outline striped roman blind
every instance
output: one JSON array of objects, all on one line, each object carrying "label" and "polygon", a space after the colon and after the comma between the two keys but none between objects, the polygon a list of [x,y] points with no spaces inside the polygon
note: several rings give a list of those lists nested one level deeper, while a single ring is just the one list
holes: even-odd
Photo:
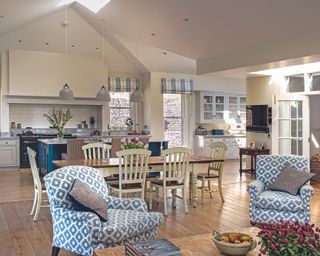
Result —
[{"label": "striped roman blind", "polygon": [[188,94],[193,93],[194,90],[193,85],[193,80],[191,79],[185,79],[167,78],[161,78],[161,88],[163,95],[164,93],[173,94]]},{"label": "striped roman blind", "polygon": [[108,87],[109,91],[114,92],[131,92],[137,89],[137,88],[140,89],[140,80],[135,78],[116,77],[108,77]]}]

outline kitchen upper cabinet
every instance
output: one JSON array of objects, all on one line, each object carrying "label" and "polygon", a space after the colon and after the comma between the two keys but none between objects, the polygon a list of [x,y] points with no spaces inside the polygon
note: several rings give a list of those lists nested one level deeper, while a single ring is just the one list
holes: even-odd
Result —
[{"label": "kitchen upper cabinet", "polygon": [[242,95],[233,95],[217,93],[209,92],[205,92],[199,91],[195,93],[196,111],[196,123],[224,123],[222,122],[230,123],[245,123],[246,119],[246,97]]},{"label": "kitchen upper cabinet", "polygon": [[228,123],[240,123],[244,124],[246,121],[246,98],[245,96],[229,95],[228,97],[227,95],[228,109],[228,117],[225,118],[228,120]]}]

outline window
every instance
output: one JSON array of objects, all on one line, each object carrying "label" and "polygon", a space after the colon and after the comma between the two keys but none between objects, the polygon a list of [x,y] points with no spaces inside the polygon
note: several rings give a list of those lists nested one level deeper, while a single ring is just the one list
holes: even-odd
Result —
[{"label": "window", "polygon": [[109,105],[110,109],[110,127],[114,128],[115,127],[125,127],[125,122],[128,117],[131,117],[130,104],[130,93],[128,92],[110,92],[110,94],[111,100]]},{"label": "window", "polygon": [[182,95],[180,94],[163,94],[164,119],[164,134],[165,140],[169,140],[169,147],[179,146],[183,145],[183,123],[182,112],[183,114],[182,107]]}]

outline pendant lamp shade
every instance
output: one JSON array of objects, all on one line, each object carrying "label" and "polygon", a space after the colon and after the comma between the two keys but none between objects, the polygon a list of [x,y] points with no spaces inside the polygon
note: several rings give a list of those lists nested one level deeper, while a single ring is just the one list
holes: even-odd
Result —
[{"label": "pendant lamp shade", "polygon": [[96,97],[98,101],[103,101],[110,102],[111,98],[110,100],[110,96],[109,92],[104,85],[103,85],[99,91],[98,90],[97,95]]},{"label": "pendant lamp shade", "polygon": [[133,91],[130,96],[130,102],[142,102],[144,101],[144,97],[141,91],[137,89]]},{"label": "pendant lamp shade", "polygon": [[60,91],[59,95],[59,99],[64,100],[73,100],[74,98],[73,93],[68,84],[65,84],[61,90]]}]

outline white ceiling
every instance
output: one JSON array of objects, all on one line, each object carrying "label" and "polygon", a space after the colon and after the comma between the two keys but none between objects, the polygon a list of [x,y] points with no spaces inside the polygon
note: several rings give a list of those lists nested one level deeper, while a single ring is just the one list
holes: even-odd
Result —
[{"label": "white ceiling", "polygon": [[[297,0],[243,0],[239,1],[231,0],[113,0],[95,15],[88,10],[77,4],[73,5],[74,10],[100,34],[99,24],[103,18],[106,22],[108,34],[105,38],[115,51],[121,50],[123,57],[134,69],[154,71],[169,71],[174,67],[174,72],[186,73],[195,72],[196,66],[198,74],[205,73],[227,76],[241,76],[264,65],[268,65],[287,60],[293,59],[297,62],[306,62],[305,56],[318,56],[320,52],[320,33],[318,33],[318,19],[320,7],[320,0],[312,0],[305,1]],[[58,0],[45,1],[41,0],[0,0],[0,15],[5,15],[0,21],[0,35],[17,29],[58,10],[57,6]],[[79,34],[79,44],[92,38],[81,38]],[[139,55],[135,50],[138,43]],[[83,34],[81,29],[75,33]],[[163,50],[169,53],[163,56]],[[153,32],[157,36],[150,36]],[[318,59],[314,57],[308,60]],[[183,20],[188,17],[188,21]]]}]

